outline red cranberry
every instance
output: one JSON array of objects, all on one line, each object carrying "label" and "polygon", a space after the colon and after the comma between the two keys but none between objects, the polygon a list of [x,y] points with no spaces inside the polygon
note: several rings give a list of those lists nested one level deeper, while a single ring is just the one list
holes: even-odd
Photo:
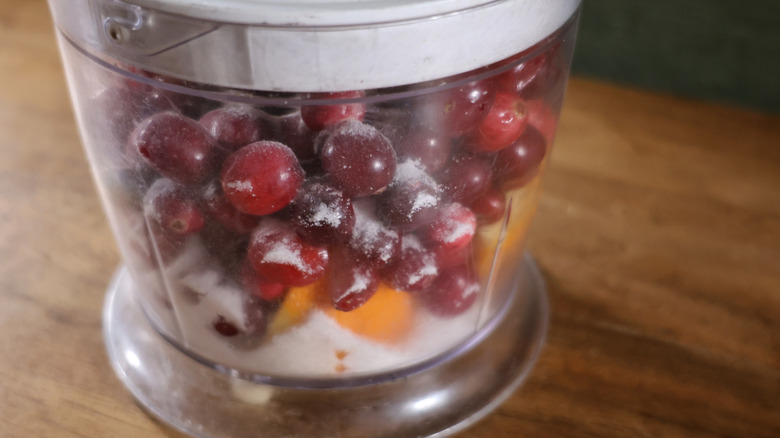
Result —
[{"label": "red cranberry", "polygon": [[418,235],[426,242],[426,246],[436,253],[440,254],[453,252],[465,247],[470,243],[476,231],[476,218],[473,212],[469,209],[458,203],[451,203],[443,206],[440,210],[437,218],[418,231]]},{"label": "red cranberry", "polygon": [[291,149],[280,143],[269,141],[260,141],[246,146],[231,154],[224,162],[221,175],[221,185],[228,200],[241,212],[256,215],[266,215],[281,210],[292,200],[304,179],[304,173]]},{"label": "red cranberry", "polygon": [[353,208],[355,215],[355,224],[349,241],[348,246],[357,259],[378,267],[384,266],[396,260],[400,253],[401,238],[397,231],[387,228],[384,224],[376,215],[374,201],[369,198],[363,198],[353,201]]},{"label": "red cranberry", "polygon": [[466,205],[470,205],[481,196],[489,189],[492,175],[491,166],[486,157],[474,154],[461,154],[454,157],[440,175],[440,182],[444,189],[447,197],[451,200]]},{"label": "red cranberry", "polygon": [[374,268],[364,263],[356,262],[350,253],[342,248],[336,248],[330,254],[330,267],[327,279],[327,291],[334,309],[346,312],[353,310],[364,304],[377,291],[379,284],[379,277]]},{"label": "red cranberry", "polygon": [[541,132],[548,146],[552,144],[556,129],[557,121],[557,114],[544,100],[538,99],[536,100],[526,101],[526,107],[528,111],[528,123],[533,126]]},{"label": "red cranberry", "polygon": [[424,304],[432,313],[446,317],[454,317],[468,310],[475,302],[481,289],[474,271],[465,265],[462,265],[442,271],[432,284],[421,296]]},{"label": "red cranberry", "polygon": [[323,276],[328,263],[328,251],[324,248],[308,244],[289,226],[284,223],[272,218],[265,218],[253,233],[249,244],[248,255],[251,264],[258,273],[269,280],[289,286],[302,286],[313,282]]},{"label": "red cranberry", "polygon": [[130,144],[159,172],[175,181],[188,185],[201,184],[217,172],[221,160],[224,155],[224,151],[204,128],[200,124],[178,113],[167,111],[155,115],[142,122],[132,134]]},{"label": "red cranberry", "polygon": [[300,112],[295,112],[276,119],[274,139],[290,147],[298,158],[299,162],[307,162],[318,158],[313,145],[316,133],[309,128],[304,122]]},{"label": "red cranberry", "polygon": [[438,132],[442,132],[455,138],[473,129],[487,114],[492,104],[494,96],[494,91],[489,81],[476,81],[457,87],[437,92],[432,95],[421,97],[416,106],[416,118],[421,125]]},{"label": "red cranberry", "polygon": [[434,219],[437,213],[440,201],[440,190],[438,185],[422,168],[418,161],[406,160],[397,167],[395,177],[385,192],[380,195],[381,213],[389,225],[398,229],[409,231],[416,229]]},{"label": "red cranberry", "polygon": [[546,153],[546,144],[543,136],[534,126],[529,126],[525,133],[512,145],[498,153],[496,163],[494,177],[496,181],[505,190],[520,187],[526,184],[534,178]]},{"label": "red cranberry", "polygon": [[533,95],[540,91],[540,82],[543,82],[542,78],[546,70],[546,66],[548,61],[546,56],[542,54],[531,59],[498,76],[497,81],[501,89],[515,94],[519,96],[528,97],[529,93]]},{"label": "red cranberry", "polygon": [[206,113],[201,117],[200,122],[222,146],[231,151],[235,151],[241,147],[268,137],[270,128],[266,125],[261,112],[251,107],[234,105],[223,107]]},{"label": "red cranberry", "polygon": [[230,337],[237,336],[240,332],[236,325],[226,320],[224,316],[219,315],[213,324],[214,329],[221,335],[226,337]]},{"label": "red cranberry", "polygon": [[346,241],[350,238],[355,222],[355,217],[350,199],[344,193],[321,178],[313,178],[304,182],[295,198],[290,204],[287,212],[298,233],[307,240],[316,244],[326,244]]},{"label": "red cranberry", "polygon": [[396,158],[395,153],[389,141],[374,128],[355,120],[346,120],[333,128],[322,143],[320,154],[322,165],[331,180],[346,193],[351,196],[366,196],[377,192],[385,188],[391,181],[395,172],[396,164]]},{"label": "red cranberry", "polygon": [[384,276],[386,281],[393,287],[397,289],[409,292],[418,292],[424,290],[430,286],[438,274],[438,265],[437,267],[435,256],[425,248],[416,236],[412,234],[407,234],[402,237],[401,254],[397,260],[385,269]]},{"label": "red cranberry", "polygon": [[183,237],[197,233],[204,227],[205,221],[197,203],[184,187],[175,183],[169,179],[161,178],[151,186],[144,198],[144,212],[149,221],[155,224],[168,237]]},{"label": "red cranberry", "polygon": [[[318,131],[348,119],[353,119],[358,121],[362,121],[366,112],[366,107],[364,103],[358,102],[351,103],[337,103],[325,105],[309,105],[301,107],[301,114],[304,121],[311,129]],[[365,92],[359,91],[351,91],[328,93],[320,93],[310,96],[316,99],[330,99],[334,100],[345,99],[359,99],[365,97]]]},{"label": "red cranberry", "polygon": [[507,205],[504,193],[491,187],[483,195],[478,198],[471,204],[471,208],[480,223],[485,224],[490,224],[500,220],[505,216]]},{"label": "red cranberry", "polygon": [[439,252],[435,253],[437,264],[441,270],[463,265],[471,262],[472,258],[472,245],[470,241],[467,245],[453,251],[445,252]]},{"label": "red cranberry", "polygon": [[411,132],[396,143],[396,151],[399,157],[417,160],[429,174],[433,174],[439,171],[446,163],[449,158],[452,147],[452,141],[449,136],[441,132],[437,132],[425,129],[418,129]]},{"label": "red cranberry", "polygon": [[258,273],[247,260],[242,265],[240,275],[242,284],[247,291],[253,295],[265,301],[270,302],[279,298],[285,293],[285,286],[281,284],[269,280]]},{"label": "red cranberry", "polygon": [[231,231],[241,234],[247,234],[252,231],[259,221],[258,217],[246,214],[241,212],[226,198],[218,181],[214,180],[205,186],[202,192],[202,197],[204,209],[209,215],[212,218]]},{"label": "red cranberry", "polygon": [[496,94],[494,103],[486,117],[470,135],[466,143],[467,148],[475,152],[486,152],[500,150],[508,146],[520,136],[526,127],[528,116],[524,103],[520,98],[508,93],[500,92]]}]

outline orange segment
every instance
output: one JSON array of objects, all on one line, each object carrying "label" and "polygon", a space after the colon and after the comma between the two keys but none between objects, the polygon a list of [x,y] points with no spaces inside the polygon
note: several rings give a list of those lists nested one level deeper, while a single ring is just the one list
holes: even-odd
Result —
[{"label": "orange segment", "polygon": [[268,327],[268,334],[271,336],[287,330],[292,327],[303,322],[310,310],[314,308],[319,296],[322,292],[324,285],[323,279],[305,286],[297,287],[293,287],[289,289],[279,309],[274,316]]},{"label": "orange segment", "polygon": [[328,306],[324,309],[325,313],[336,321],[339,325],[361,336],[383,343],[397,343],[405,339],[410,333],[414,320],[414,309],[411,296],[407,293],[393,289],[381,283],[379,289],[366,303],[354,310],[347,312],[342,312]]}]

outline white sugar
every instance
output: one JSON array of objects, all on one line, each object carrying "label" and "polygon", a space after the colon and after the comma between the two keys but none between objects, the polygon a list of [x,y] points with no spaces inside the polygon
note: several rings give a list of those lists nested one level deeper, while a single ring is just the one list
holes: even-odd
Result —
[{"label": "white sugar", "polygon": [[326,203],[322,202],[318,206],[311,218],[307,221],[314,225],[325,224],[335,228],[341,224],[341,213],[336,209],[330,208]]},{"label": "white sugar", "polygon": [[251,181],[246,180],[242,181],[238,181],[228,182],[225,187],[241,192],[251,192],[253,187]]},{"label": "white sugar", "polygon": [[303,262],[300,252],[298,247],[286,242],[282,242],[273,246],[271,250],[264,254],[262,261],[266,263],[287,265],[292,266],[304,273],[311,273],[312,271],[310,267]]}]

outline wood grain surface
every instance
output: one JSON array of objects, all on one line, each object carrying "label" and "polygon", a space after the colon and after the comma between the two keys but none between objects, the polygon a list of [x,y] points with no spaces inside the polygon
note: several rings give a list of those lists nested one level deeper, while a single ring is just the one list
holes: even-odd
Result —
[{"label": "wood grain surface", "polygon": [[[539,212],[534,223],[529,244],[547,279],[553,315],[546,347],[525,385],[495,412],[460,436],[467,438],[560,437],[780,437],[780,118],[575,79],[571,82]],[[119,259],[81,150],[46,5],[42,0],[0,0],[0,437],[178,437],[139,408],[111,371],[103,346],[100,319],[104,290]]]}]

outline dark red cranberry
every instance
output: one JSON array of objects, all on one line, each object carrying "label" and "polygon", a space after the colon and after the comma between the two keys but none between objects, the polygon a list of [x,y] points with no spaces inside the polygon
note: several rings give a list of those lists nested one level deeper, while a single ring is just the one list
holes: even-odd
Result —
[{"label": "dark red cranberry", "polygon": [[345,242],[350,238],[355,222],[355,217],[350,199],[340,190],[322,178],[312,178],[304,182],[296,196],[290,204],[287,212],[291,222],[295,227],[297,232],[308,241],[317,244],[329,244],[339,242]]},{"label": "dark red cranberry", "polygon": [[472,245],[471,242],[465,246],[455,250],[447,252],[438,252],[435,254],[438,267],[442,270],[471,263],[472,259]]},{"label": "dark red cranberry", "polygon": [[543,77],[546,71],[546,67],[548,60],[544,53],[529,60],[498,76],[497,81],[502,90],[513,93],[520,96],[531,98],[529,95],[534,95],[540,92],[542,87]]},{"label": "dark red cranberry", "polygon": [[353,208],[355,215],[355,224],[348,246],[357,259],[377,267],[385,266],[397,259],[400,253],[401,238],[398,232],[387,227],[376,215],[374,201],[369,198],[362,198],[353,201]]},{"label": "dark red cranberry", "polygon": [[269,138],[271,134],[263,113],[251,107],[234,105],[220,108],[204,114],[199,121],[223,147],[231,151],[235,151],[241,147],[260,140]]},{"label": "dark red cranberry", "polygon": [[507,206],[505,193],[493,188],[489,188],[483,195],[478,198],[471,204],[471,208],[480,223],[485,224],[490,224],[501,220],[505,215]]},{"label": "dark red cranberry", "polygon": [[304,163],[319,158],[314,149],[314,140],[316,133],[309,128],[304,122],[300,112],[295,112],[276,119],[274,134],[274,139],[290,147],[298,158],[300,162]]},{"label": "dark red cranberry", "polygon": [[330,266],[327,278],[327,291],[333,307],[338,310],[346,312],[358,308],[371,298],[378,288],[379,284],[379,277],[375,269],[368,264],[355,261],[353,256],[345,248],[334,248],[330,255]]},{"label": "dark red cranberry", "polygon": [[400,230],[410,231],[418,228],[431,221],[436,217],[440,201],[440,190],[438,185],[422,168],[418,161],[407,160],[397,166],[394,179],[385,191],[379,196],[380,210],[381,214],[389,225]]},{"label": "dark red cranberry", "polygon": [[130,144],[157,170],[162,174],[173,180],[186,185],[195,185],[206,181],[218,171],[220,163],[225,153],[215,140],[200,124],[176,112],[166,111],[155,115],[142,122],[132,134]]},{"label": "dark red cranberry", "polygon": [[429,174],[433,174],[439,171],[446,163],[449,158],[452,147],[452,141],[449,136],[441,132],[432,131],[427,129],[418,129],[409,133],[396,143],[396,151],[399,157],[417,160]]},{"label": "dark red cranberry", "polygon": [[267,302],[271,302],[280,298],[284,293],[286,289],[284,285],[269,280],[257,272],[247,260],[241,266],[240,276],[242,284],[247,292]]},{"label": "dark red cranberry", "polygon": [[396,156],[391,144],[381,133],[369,125],[364,124],[356,120],[351,119],[343,122],[333,128],[322,143],[320,153],[322,165],[330,180],[350,196],[367,196],[384,189],[391,181],[395,172],[396,164]]},{"label": "dark red cranberry", "polygon": [[528,121],[529,125],[533,126],[541,132],[548,146],[552,144],[556,129],[557,123],[557,115],[553,108],[542,99],[526,101],[526,107],[528,111]]},{"label": "dark red cranberry", "polygon": [[252,231],[259,221],[258,217],[246,214],[239,211],[233,204],[229,202],[222,190],[221,185],[216,179],[205,186],[202,191],[202,205],[209,216],[226,228],[234,232],[241,234],[247,234]]},{"label": "dark red cranberry", "polygon": [[468,310],[475,302],[481,289],[475,273],[466,264],[443,270],[429,288],[420,295],[424,304],[432,313],[446,317],[454,317]]},{"label": "dark red cranberry", "polygon": [[470,205],[487,191],[490,186],[492,174],[491,165],[487,157],[475,154],[459,154],[453,158],[440,174],[439,180],[445,192],[445,196],[450,200],[461,203],[465,205]]},{"label": "dark red cranberry", "polygon": [[421,125],[454,138],[466,133],[476,127],[489,111],[494,98],[494,91],[489,81],[475,81],[462,86],[437,92],[431,95],[421,97],[417,103],[415,111],[417,122]]},{"label": "dark red cranberry", "polygon": [[148,220],[156,225],[166,236],[179,238],[198,233],[204,226],[205,222],[204,217],[194,197],[182,186],[168,179],[161,178],[152,185],[144,197],[144,213]]},{"label": "dark red cranberry", "polygon": [[500,150],[512,144],[524,131],[528,122],[528,115],[523,101],[517,96],[500,91],[496,96],[492,107],[487,115],[469,136],[465,144],[467,148],[475,152],[487,152]]},{"label": "dark red cranberry", "polygon": [[236,325],[229,321],[224,318],[224,316],[219,315],[213,323],[214,329],[221,335],[226,337],[230,337],[237,336],[240,332]]},{"label": "dark red cranberry", "polygon": [[253,233],[249,244],[248,253],[249,259],[256,272],[270,281],[289,286],[301,286],[311,283],[324,275],[328,262],[328,253],[325,248],[308,244],[288,225],[276,219],[266,217],[260,224]]},{"label": "dark red cranberry", "polygon": [[106,126],[115,136],[119,144],[124,148],[133,129],[142,121],[153,114],[164,111],[175,110],[175,106],[170,99],[150,86],[134,88],[110,87],[102,91],[94,97],[93,104],[96,108],[94,123],[98,126]]},{"label": "dark red cranberry", "polygon": [[439,210],[438,215],[433,221],[418,230],[418,234],[429,248],[436,254],[441,254],[453,252],[465,247],[470,243],[476,231],[476,218],[473,212],[469,208],[457,203],[450,203],[445,205]]},{"label": "dark red cranberry", "polygon": [[494,175],[495,181],[505,190],[520,187],[531,181],[536,175],[546,152],[546,146],[544,137],[535,127],[529,126],[525,133],[512,145],[498,152]]},{"label": "dark red cranberry", "polygon": [[[353,119],[358,121],[362,121],[366,112],[366,107],[364,103],[360,102],[352,102],[350,103],[339,103],[319,105],[306,105],[301,108],[301,114],[304,121],[312,130],[318,131],[348,119]],[[365,92],[358,90],[356,91],[351,91],[328,93],[321,93],[313,94],[311,97],[315,99],[327,99],[331,100],[352,99],[357,99],[365,97]]]},{"label": "dark red cranberry", "polygon": [[438,268],[434,254],[425,248],[416,236],[412,234],[407,234],[402,237],[401,249],[401,253],[396,261],[384,269],[384,278],[391,286],[397,289],[409,292],[418,292],[427,289],[438,275]]},{"label": "dark red cranberry", "polygon": [[292,150],[280,143],[271,141],[260,141],[246,146],[231,154],[224,162],[221,175],[221,184],[226,197],[239,211],[254,215],[266,215],[281,210],[292,200],[304,179],[304,174]]}]

